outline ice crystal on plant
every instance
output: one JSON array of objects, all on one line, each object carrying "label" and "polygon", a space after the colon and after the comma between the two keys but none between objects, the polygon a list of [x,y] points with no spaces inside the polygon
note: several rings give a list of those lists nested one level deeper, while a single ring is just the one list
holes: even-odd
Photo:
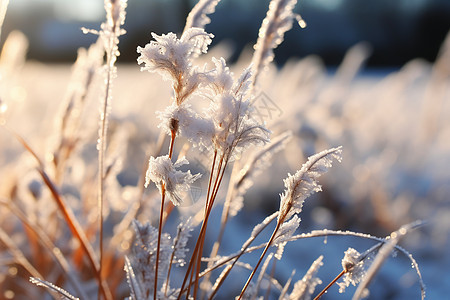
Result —
[{"label": "ice crystal on plant", "polygon": [[140,55],[137,60],[139,64],[145,64],[141,69],[142,71],[157,72],[161,74],[163,78],[172,80],[176,103],[179,105],[191,95],[197,89],[201,82],[201,79],[206,75],[201,71],[192,65],[192,59],[202,53],[206,53],[209,44],[211,43],[213,35],[206,33],[202,28],[190,28],[183,33],[180,39],[173,33],[164,34],[160,36],[152,32],[153,40],[143,48],[138,46],[137,51]]},{"label": "ice crystal on plant", "polygon": [[285,222],[281,225],[279,230],[278,230],[274,239],[273,244],[277,245],[278,248],[276,253],[275,256],[278,260],[281,260],[282,255],[284,251],[284,248],[287,243],[288,240],[292,237],[299,226],[300,224],[301,219],[296,215],[294,215],[290,220]]},{"label": "ice crystal on plant", "polygon": [[209,73],[207,78],[209,82],[209,85],[212,89],[215,94],[222,94],[231,89],[234,83],[233,75],[227,66],[224,58],[217,59],[213,57],[212,60],[216,68]]},{"label": "ice crystal on plant", "polygon": [[[129,259],[129,263],[125,265],[130,286],[133,291],[147,296],[143,299],[149,299],[149,295],[153,296],[154,287],[156,258],[156,254],[158,235],[158,230],[149,224],[142,224],[135,220],[133,224],[135,228],[135,239],[130,252]],[[172,251],[172,243],[168,234],[163,234],[161,237],[161,244],[159,260],[159,270],[158,281],[162,282],[169,266],[169,261]],[[135,288],[139,286],[139,290]]]},{"label": "ice crystal on plant", "polygon": [[272,0],[269,5],[269,9],[265,18],[263,21],[258,34],[258,38],[257,42],[254,46],[255,52],[252,61],[254,65],[254,79],[256,82],[257,77],[266,66],[273,60],[274,56],[273,50],[279,45],[281,44],[284,38],[284,34],[292,28],[292,24],[297,15],[292,12],[298,0]]},{"label": "ice crystal on plant", "polygon": [[[158,112],[158,116],[161,121],[159,127],[163,129],[169,136],[174,130],[178,136],[178,134],[188,139],[195,146],[206,146],[208,149],[211,145],[212,137],[214,133],[214,126],[211,120],[196,113],[189,104],[185,103],[178,105],[174,103],[161,112]],[[176,126],[173,125],[175,121]]]},{"label": "ice crystal on plant", "polygon": [[184,157],[180,159],[174,164],[168,155],[156,157],[155,159],[152,155],[149,160],[149,166],[146,175],[145,187],[149,187],[148,186],[152,180],[162,194],[164,184],[165,192],[170,200],[177,206],[182,203],[181,195],[180,194],[189,190],[190,185],[196,180],[201,177],[201,174],[192,175],[189,170],[185,172],[176,170],[176,168],[189,163]]},{"label": "ice crystal on plant", "polygon": [[213,84],[214,90],[216,94],[211,103],[208,113],[212,118],[215,128],[215,134],[213,139],[213,143],[216,150],[231,157],[240,153],[251,144],[266,143],[269,139],[269,131],[265,127],[254,120],[251,116],[252,108],[250,104],[250,95],[247,94],[250,83],[251,72],[249,67],[244,71],[237,81],[229,88],[230,84],[229,79],[232,76],[223,64],[224,60],[216,61],[216,65],[220,67],[215,75],[218,80],[219,84]]},{"label": "ice crystal on plant", "polygon": [[218,4],[220,0],[200,0],[194,7],[189,14],[187,18],[185,27],[185,31],[191,27],[195,27],[204,28],[204,26],[210,23],[211,21],[207,14],[211,14],[215,12],[215,8],[217,4]]},{"label": "ice crystal on plant", "polygon": [[189,250],[186,247],[189,239],[191,235],[191,231],[193,230],[192,223],[192,219],[189,218],[186,222],[180,223],[177,228],[177,234],[173,241],[173,262],[177,265],[182,267],[185,263],[184,257],[185,259],[186,254]]},{"label": "ice crystal on plant", "polygon": [[323,283],[319,278],[315,277],[319,269],[323,264],[322,259],[323,261],[323,256],[321,256],[314,261],[309,269],[302,279],[296,282],[292,291],[289,297],[289,300],[310,300],[313,293],[317,285]]},{"label": "ice crystal on plant", "polygon": [[345,252],[344,258],[342,260],[342,267],[346,272],[343,278],[343,282],[336,283],[340,286],[339,292],[341,293],[345,292],[345,288],[351,284],[354,286],[362,281],[362,280],[366,274],[367,263],[366,263],[369,258],[362,259],[361,254],[356,250],[352,248],[348,248]]},{"label": "ice crystal on plant", "polygon": [[331,167],[333,159],[341,161],[341,155],[342,149],[339,147],[320,152],[310,157],[300,170],[295,173],[294,175],[288,174],[288,178],[284,179],[285,190],[281,197],[279,218],[289,219],[293,214],[301,212],[304,200],[315,192],[321,191],[321,187],[316,180]]},{"label": "ice crystal on plant", "polygon": [[79,300],[79,298],[75,297],[65,290],[47,281],[40,279],[41,278],[30,277],[30,281],[38,286],[42,286],[46,288],[50,291],[54,292],[59,295],[62,299],[73,300]]}]

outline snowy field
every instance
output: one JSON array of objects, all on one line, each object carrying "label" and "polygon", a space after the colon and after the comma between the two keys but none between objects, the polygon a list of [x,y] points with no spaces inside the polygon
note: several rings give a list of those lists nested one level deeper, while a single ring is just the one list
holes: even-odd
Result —
[{"label": "snowy field", "polygon": [[[338,69],[328,70],[317,56],[290,61],[278,69],[272,65],[260,75],[254,93],[252,119],[267,125],[272,139],[291,131],[292,136],[283,149],[265,161],[245,195],[243,208],[227,223],[218,256],[237,252],[250,235],[254,226],[279,209],[280,195],[284,190],[283,179],[299,170],[312,154],[342,145],[342,162],[334,162],[328,173],[318,179],[323,189],[307,199],[299,216],[302,220],[296,234],[320,230],[349,230],[384,238],[404,225],[421,219],[424,225],[407,233],[399,243],[418,263],[429,299],[447,299],[450,291],[450,43],[449,37],[435,63],[417,59],[396,70],[366,70],[363,65],[369,54],[364,43],[350,49]],[[20,54],[24,44],[19,34],[12,43],[15,50],[9,53],[4,51],[1,58],[0,151],[0,299],[45,299],[50,294],[28,282],[30,270],[24,260],[30,262],[44,278],[76,294],[64,272],[57,268],[47,249],[66,255],[74,275],[88,295],[96,295],[97,284],[93,275],[82,260],[82,252],[58,212],[58,208],[37,170],[43,170],[48,174],[82,226],[94,248],[98,248],[96,193],[98,117],[104,79],[97,69],[89,73],[70,65],[54,65],[25,60]],[[119,64],[112,88],[112,100],[109,113],[109,134],[106,154],[107,176],[105,182],[105,274],[117,300],[130,295],[124,269],[125,257],[133,246],[132,218],[158,226],[160,195],[154,184],[143,190],[144,176],[150,155],[166,154],[170,140],[161,135],[157,113],[168,106],[173,93],[170,83],[156,74],[140,71],[138,64]],[[266,269],[276,281],[266,298],[278,299],[281,289],[292,275],[292,283],[299,281],[318,257],[323,254],[323,265],[316,275],[323,281],[314,294],[341,272],[344,253],[350,246],[362,253],[377,243],[364,237],[329,236],[295,240],[287,244],[282,260]],[[369,287],[369,299],[420,299],[420,285],[416,270],[402,251],[387,259]],[[163,231],[175,232],[180,219],[188,215],[196,216],[204,205],[208,187],[209,154],[189,146],[182,137],[175,143],[174,157],[186,155],[193,173],[203,173],[202,179],[195,183],[184,197],[184,203],[170,213]],[[233,178],[231,163],[226,172],[208,226],[203,253],[208,253],[219,234],[223,204]],[[238,294],[250,271],[240,266],[225,283],[216,299],[231,299]],[[214,68],[210,58],[229,57],[227,46],[217,45],[195,60],[196,64]],[[356,287],[348,287],[346,293],[340,294],[335,284],[321,299],[350,299]],[[237,62],[230,66],[236,77],[249,65],[252,53],[243,53]],[[193,96],[192,106],[199,109],[208,105],[209,98]],[[241,261],[254,265],[259,258],[259,254],[243,256]],[[44,234],[31,230],[32,226],[45,232],[54,245],[41,244]],[[269,240],[270,229],[255,240],[256,245]],[[236,157],[234,164],[245,164],[251,154]],[[182,281],[184,272],[177,269],[171,281]],[[83,94],[82,82],[86,84],[86,74],[92,74],[87,91]],[[267,289],[268,281],[261,280],[261,290]],[[84,52],[79,55],[78,67],[82,66],[82,60]],[[42,161],[39,167],[32,151]],[[72,124],[66,123],[69,109]],[[195,241],[189,241],[188,248],[193,249]],[[198,235],[199,226],[191,234]]]},{"label": "snowy field", "polygon": [[[305,162],[307,156],[333,146],[343,145],[343,162],[335,165],[321,181],[324,191],[308,199],[301,217],[303,221],[299,231],[306,232],[316,229],[347,229],[384,236],[402,225],[417,219],[427,220],[428,224],[405,237],[403,244],[413,254],[421,268],[429,299],[444,299],[450,291],[449,221],[450,217],[449,197],[450,193],[450,138],[448,77],[440,78],[438,67],[419,61],[414,61],[398,71],[358,71],[360,58],[355,51],[337,71],[327,72],[318,59],[313,57],[290,62],[280,70],[271,69],[264,78],[261,90],[267,98],[256,98],[257,111],[275,135],[290,129],[294,134],[284,153],[279,155],[270,167],[260,175],[246,197],[244,210],[230,223],[225,236],[224,252],[236,251],[249,234],[250,229],[265,216],[278,208],[278,194],[283,190],[282,181],[288,172],[293,172]],[[156,111],[164,109],[170,96],[170,87],[157,76],[139,71],[139,66],[133,65],[119,65],[117,78],[114,83],[111,126],[124,131],[128,151],[117,176],[122,185],[136,185],[146,154],[158,138]],[[70,80],[70,65],[45,65],[35,62],[27,62],[16,74],[16,81],[9,91],[17,97],[9,103],[5,116],[9,128],[22,136],[43,158],[51,145],[57,120]],[[338,273],[343,252],[350,246],[362,251],[373,243],[358,238],[331,237],[296,242],[288,246],[284,258],[277,266],[277,278],[286,282],[294,265],[299,277],[306,271],[310,263],[322,253],[325,257],[325,266],[318,276],[326,283]],[[417,278],[407,259],[398,254],[384,265],[372,286],[370,299],[419,299]],[[37,175],[27,171],[25,160],[33,166],[30,158],[7,130],[2,129],[1,136],[2,189],[15,177],[19,186],[36,183]],[[90,158],[95,157],[94,149],[98,108],[96,97],[92,96],[86,105],[86,117],[82,125],[82,135],[92,146],[84,155]],[[339,295],[335,286],[324,299],[347,299],[346,294]],[[222,49],[212,49],[210,55],[225,55]],[[238,70],[246,64],[243,60],[231,68]],[[212,223],[210,235],[217,234]],[[125,210],[128,204],[116,204]],[[2,216],[2,226],[6,226],[6,218]],[[9,256],[3,252],[3,261]]]}]

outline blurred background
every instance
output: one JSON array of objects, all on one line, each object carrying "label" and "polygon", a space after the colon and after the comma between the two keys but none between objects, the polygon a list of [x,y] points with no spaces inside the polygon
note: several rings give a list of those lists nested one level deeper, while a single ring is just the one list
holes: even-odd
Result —
[{"label": "blurred background", "polygon": [[[440,46],[450,28],[450,0],[385,0],[371,1],[349,0],[305,0],[299,2],[294,10],[304,18],[308,25],[304,30],[297,26],[287,33],[284,43],[276,50],[276,62],[282,64],[290,57],[303,57],[310,54],[316,54],[323,59],[326,65],[337,65],[350,47],[361,41],[367,41],[372,48],[372,54],[368,62],[371,67],[401,66],[414,58],[422,58],[434,62]],[[91,35],[84,35],[79,28],[84,27],[97,29],[104,18],[103,1],[81,0],[14,0],[10,2],[4,26],[2,38],[3,42],[9,31],[16,29],[21,30],[29,38],[30,44],[28,57],[39,61],[74,62],[77,47],[90,45],[96,38]],[[122,53],[120,61],[133,61],[137,58],[136,47],[147,43],[151,33],[182,32],[187,14],[196,2],[195,0],[133,0],[128,2],[126,29],[128,33],[121,38],[120,48]],[[243,48],[255,44],[258,29],[266,13],[269,0],[224,0],[219,4],[210,24],[206,26],[206,30],[215,34],[214,45],[226,41],[232,46],[232,58],[236,58]]]}]

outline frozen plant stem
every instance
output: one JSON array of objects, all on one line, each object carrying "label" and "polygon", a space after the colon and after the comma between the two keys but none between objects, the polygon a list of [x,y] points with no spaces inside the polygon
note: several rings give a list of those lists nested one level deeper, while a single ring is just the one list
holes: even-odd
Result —
[{"label": "frozen plant stem", "polygon": [[[105,177],[104,162],[106,140],[107,128],[106,115],[107,111],[109,94],[110,90],[110,77],[109,62],[106,83],[106,91],[101,114],[100,117],[101,124],[100,127],[100,132],[98,150],[98,161],[99,165],[98,178],[98,201],[99,223],[99,259],[100,261],[99,270],[100,282],[102,279],[103,252],[103,213],[104,191],[104,181]],[[100,293],[98,293],[98,296],[100,300]]]},{"label": "frozen plant stem", "polygon": [[[105,72],[106,70],[105,85],[105,93],[102,101],[100,115],[100,123],[98,145],[98,191],[99,235],[99,281],[103,282],[102,278],[103,258],[103,216],[104,194],[105,169],[104,164],[107,140],[108,120],[108,113],[109,103],[111,99],[111,87],[113,76],[116,70],[114,65],[119,54],[118,49],[118,37],[125,32],[119,28],[124,24],[125,18],[125,9],[127,0],[105,0],[104,5],[106,13],[106,21],[102,25],[102,30],[98,32],[96,31],[89,31],[98,34],[103,41],[106,57]],[[101,288],[99,284],[98,299],[101,299]],[[112,295],[102,295],[107,299],[112,299]],[[88,33],[89,30],[82,30]]]},{"label": "frozen plant stem", "polygon": [[225,158],[222,156],[218,168],[214,186],[209,202],[207,202],[207,209],[206,214],[204,220],[204,229],[201,238],[200,251],[199,249],[197,260],[198,258],[197,266],[197,270],[195,279],[194,292],[194,299],[196,298],[198,287],[198,283],[201,263],[201,259],[203,251],[204,241],[205,241],[207,224],[209,219],[210,213],[211,213],[215,198],[216,198],[218,190],[223,178],[227,163],[227,162],[223,163]]},{"label": "frozen plant stem", "polygon": [[339,275],[337,275],[324,289],[312,300],[316,300],[320,299],[323,294],[325,294],[328,289],[336,282],[346,273],[349,271],[345,269],[344,270],[343,269]]},{"label": "frozen plant stem", "polygon": [[258,261],[247,281],[242,289],[242,290],[239,296],[238,300],[242,299],[243,296],[254,275],[255,275],[258,268],[266,254],[274,239],[279,229],[283,223],[287,215],[287,211],[283,216],[279,218],[276,226],[271,236]]},{"label": "frozen plant stem", "polygon": [[195,300],[198,290],[198,284],[203,246],[207,225],[212,208],[225,171],[226,165],[228,160],[225,154],[222,155],[218,164],[215,177],[214,174],[213,176],[217,159],[217,150],[215,150],[209,181],[207,197],[205,207],[205,215],[196,244],[183,281],[178,299],[180,299],[188,278],[190,277],[187,289],[187,298],[190,292],[190,288],[194,279],[194,298]]},{"label": "frozen plant stem", "polygon": [[[159,261],[160,247],[161,239],[163,223],[164,213],[165,195],[166,193],[165,185],[162,181],[161,186],[161,204],[159,221],[158,232],[157,250],[156,255],[155,273],[154,288],[154,299],[157,299],[157,295],[158,273]],[[173,148],[176,135],[176,130],[174,129],[172,130],[171,131],[171,139],[169,149],[169,159],[171,159],[173,154]]]}]

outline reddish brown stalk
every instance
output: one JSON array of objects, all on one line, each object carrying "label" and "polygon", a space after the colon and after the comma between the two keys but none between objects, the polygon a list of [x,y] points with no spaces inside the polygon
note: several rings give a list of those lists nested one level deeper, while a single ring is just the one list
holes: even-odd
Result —
[{"label": "reddish brown stalk", "polygon": [[247,288],[260,265],[263,259],[271,245],[276,235],[276,234],[282,223],[280,218],[280,221],[278,221],[276,227],[273,232],[271,237],[259,259],[256,265],[248,279],[243,288],[239,296],[238,300],[242,299],[242,297]]},{"label": "reddish brown stalk", "polygon": [[347,270],[343,269],[339,275],[337,275],[324,289],[312,300],[317,300],[324,294],[325,294],[328,289],[338,280],[346,273],[347,273]]},{"label": "reddish brown stalk", "polygon": [[154,284],[154,299],[157,299],[157,290],[158,272],[159,262],[160,246],[162,231],[162,222],[164,209],[165,195],[165,186],[163,182],[162,186],[162,190],[161,192],[162,196],[161,203],[160,216],[158,232],[157,250],[156,255],[155,275]]},{"label": "reddish brown stalk", "polygon": [[[209,181],[207,195],[206,199],[208,200],[210,195],[211,188],[211,184],[215,167],[215,165],[217,157],[217,150],[214,151],[213,161],[211,169]],[[206,210],[207,206],[205,203],[205,213],[206,215]]]},{"label": "reddish brown stalk", "polygon": [[[191,276],[190,282],[187,288],[187,294],[188,296],[190,292],[190,288],[192,284],[192,277],[191,275],[193,271],[192,269],[194,261],[196,261],[197,253],[199,249],[200,244],[199,243],[200,238],[202,234],[204,225],[204,221],[200,230],[200,231],[199,235],[188,266],[183,282],[181,286],[180,292],[177,299],[179,300],[184,291],[184,288],[189,277]],[[216,149],[214,153],[213,162],[211,168],[207,195],[205,207],[205,214],[204,218],[206,218],[208,205],[208,201],[211,190],[212,183],[216,160],[217,156],[217,151]]]},{"label": "reddish brown stalk", "polygon": [[200,238],[201,242],[199,251],[197,254],[197,270],[195,273],[194,296],[195,300],[197,295],[199,285],[198,284],[200,270],[202,253],[203,253],[203,248],[206,235],[206,231],[208,222],[213,206],[215,200],[217,196],[218,190],[222,181],[227,164],[227,160],[224,161],[224,156],[222,156],[218,167],[216,180],[215,181],[214,187],[212,191],[211,197],[209,202],[204,220],[204,227],[203,232]]},{"label": "reddish brown stalk", "polygon": [[[166,184],[162,183],[161,198],[161,204],[159,221],[158,236],[157,246],[156,259],[155,269],[154,290],[154,299],[157,299],[157,294],[158,274],[159,263],[160,249],[161,239],[163,223],[164,216],[164,212],[165,196],[166,192],[165,185]],[[172,129],[174,130],[171,130],[171,139],[169,149],[169,159],[171,159],[173,153],[174,143],[176,135],[176,129]]]}]

